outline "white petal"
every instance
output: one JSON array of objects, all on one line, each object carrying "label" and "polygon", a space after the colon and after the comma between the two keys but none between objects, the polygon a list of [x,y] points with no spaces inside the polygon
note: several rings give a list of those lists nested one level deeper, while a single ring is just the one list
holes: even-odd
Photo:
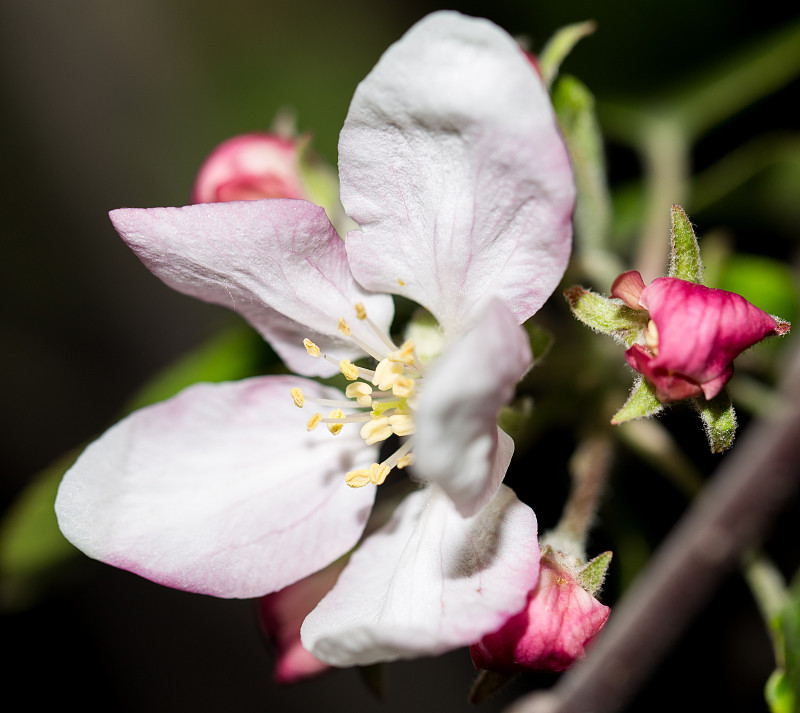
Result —
[{"label": "white petal", "polygon": [[394,311],[390,297],[365,293],[350,274],[343,243],[321,208],[305,201],[281,199],[192,205],[179,208],[123,209],[112,211],[110,215],[116,230],[150,270],[175,290],[238,311],[266,338],[292,370],[305,375],[332,375],[336,366],[308,356],[302,342],[306,337],[318,344],[323,351],[339,359],[358,357],[364,353],[337,331],[338,319],[343,316],[351,325],[354,333],[369,344],[381,344],[369,328],[355,318],[355,303],[364,303],[373,322],[388,330]]},{"label": "white petal", "polygon": [[374,662],[436,654],[477,641],[485,634],[495,630],[524,607],[529,590],[536,586],[539,564],[536,518],[532,510],[517,499],[512,490],[502,486],[488,506],[471,518],[461,518],[445,495],[434,486],[406,497],[387,526],[368,537],[353,555],[334,588],[306,618],[301,631],[303,644],[314,656],[335,666],[367,665]]},{"label": "white petal", "polygon": [[530,366],[531,354],[527,334],[501,302],[493,302],[473,329],[450,346],[426,376],[416,416],[415,476],[422,480],[436,483],[447,492],[463,515],[473,514],[490,499],[504,477],[513,449],[513,441],[496,427],[498,412],[511,400],[516,385]]},{"label": "white petal", "polygon": [[571,167],[544,85],[514,40],[491,22],[440,11],[422,20],[388,50],[356,91],[339,141],[339,164],[343,206],[363,230],[348,233],[346,244],[354,275],[367,289],[404,294],[429,309],[452,338],[472,326],[494,296],[503,299],[520,324],[538,310],[560,281],[569,259],[574,189]]},{"label": "white petal", "polygon": [[329,564],[353,546],[361,535],[374,499],[374,488],[350,489],[343,477],[348,469],[367,467],[377,455],[373,448],[366,447],[355,429],[346,429],[335,438],[322,427],[309,434],[305,426],[310,410],[296,408],[288,392],[294,385],[315,396],[335,397],[339,392],[297,377],[259,377],[235,383],[193,385],[169,401],[140,410],[117,424],[86,449],[61,483],[55,507],[64,536],[90,556],[168,586],[224,597],[252,597],[278,590]]}]

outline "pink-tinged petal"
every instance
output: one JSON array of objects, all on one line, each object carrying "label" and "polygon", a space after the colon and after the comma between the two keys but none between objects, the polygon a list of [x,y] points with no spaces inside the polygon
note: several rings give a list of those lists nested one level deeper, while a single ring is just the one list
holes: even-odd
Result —
[{"label": "pink-tinged petal", "polygon": [[495,629],[524,606],[527,594],[537,581],[539,553],[535,514],[504,485],[486,507],[473,517],[461,518],[444,492],[433,486],[407,496],[387,525],[367,538],[352,556],[334,588],[306,618],[301,631],[303,643],[315,656],[336,666],[352,666],[439,653],[474,642]]},{"label": "pink-tinged petal", "polygon": [[[640,303],[649,311],[658,333],[657,349],[648,367],[653,374],[673,374],[693,382],[701,388],[707,398],[712,398],[720,392],[732,373],[732,362],[739,353],[768,336],[780,332],[781,323],[737,294],[674,278],[657,278],[641,292]],[[675,397],[670,391],[669,400],[684,397]]]},{"label": "pink-tinged petal", "polygon": [[330,666],[316,658],[303,647],[300,638],[301,625],[306,616],[332,588],[346,563],[347,558],[340,558],[336,562],[280,591],[258,599],[258,611],[261,625],[275,649],[276,659],[273,677],[277,683],[285,684],[297,682],[328,670]]},{"label": "pink-tinged petal", "polygon": [[362,230],[348,233],[346,244],[354,275],[367,289],[399,293],[429,308],[451,339],[472,327],[494,297],[503,300],[520,323],[537,311],[553,291],[564,273],[570,253],[574,185],[568,156],[557,127],[546,89],[515,41],[492,23],[449,12],[437,12],[422,20],[386,52],[355,93],[340,139],[339,164],[343,206]]},{"label": "pink-tinged petal", "polygon": [[193,385],[168,401],[142,409],[121,421],[88,447],[62,481],[55,504],[59,524],[66,537],[87,555],[170,587],[224,597],[255,597],[281,589],[333,562],[355,544],[363,531],[374,497],[374,487],[353,490],[344,483],[345,471],[368,466],[378,453],[364,444],[355,428],[334,436],[323,429],[307,432],[308,410],[296,408],[288,391],[299,385],[308,395],[342,398],[337,391],[297,377],[259,377],[235,383]]},{"label": "pink-tinged petal", "polygon": [[640,310],[644,309],[639,301],[641,294],[645,287],[644,281],[639,272],[634,270],[623,273],[615,279],[611,289],[611,296],[622,300],[625,304],[633,309]]},{"label": "pink-tinged petal", "polygon": [[192,203],[205,203],[274,198],[304,199],[309,197],[300,177],[297,141],[264,132],[256,132],[237,136],[223,142],[210,154],[203,164],[196,179],[192,194]]},{"label": "pink-tinged petal", "polygon": [[[655,388],[657,398],[663,402],[675,401],[699,397],[703,392],[701,386],[691,379],[663,368],[658,368],[653,366],[654,357],[648,349],[639,344],[633,344],[625,353],[625,358],[633,369],[647,378]],[[732,372],[731,368],[730,372],[725,372],[723,385],[727,382]]]},{"label": "pink-tinged petal", "polygon": [[368,344],[383,346],[366,324],[355,319],[355,304],[362,301],[374,322],[388,330],[394,312],[390,296],[365,293],[350,274],[343,244],[322,208],[302,200],[267,200],[194,205],[180,208],[122,209],[109,213],[116,229],[145,265],[171,288],[200,299],[236,310],[265,337],[292,370],[305,375],[332,375],[336,368],[324,360],[309,357],[302,342],[307,337],[336,359],[352,359],[364,353],[336,329],[340,316],[350,321],[353,333]]},{"label": "pink-tinged petal", "polygon": [[436,483],[449,495],[463,516],[472,515],[491,498],[504,477],[513,449],[513,441],[497,428],[498,412],[512,399],[516,385],[532,363],[528,335],[502,302],[493,302],[475,327],[451,345],[426,376],[416,415],[415,476],[421,480]]},{"label": "pink-tinged petal", "polygon": [[582,588],[569,573],[544,557],[541,561],[539,581],[535,589],[530,593],[527,608],[513,616],[497,631],[484,637],[480,642],[469,648],[476,668],[510,673],[533,669],[537,670],[560,671],[570,667],[575,660],[584,656],[586,647],[602,628],[609,616],[610,610]]}]

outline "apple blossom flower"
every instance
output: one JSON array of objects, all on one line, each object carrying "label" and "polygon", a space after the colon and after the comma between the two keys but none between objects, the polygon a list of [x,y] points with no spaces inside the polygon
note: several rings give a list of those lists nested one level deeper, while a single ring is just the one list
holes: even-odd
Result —
[{"label": "apple blossom flower", "polygon": [[527,606],[519,613],[513,616],[497,631],[486,635],[477,643],[469,647],[475,668],[510,674],[528,670],[562,671],[570,667],[575,660],[584,656],[586,648],[603,627],[610,614],[610,609],[601,603],[577,581],[576,576],[556,558],[545,553],[541,560],[538,583],[528,596]]},{"label": "apple blossom flower", "polygon": [[646,286],[638,271],[628,271],[619,276],[612,285],[611,294],[635,310],[648,310],[650,318],[641,343],[633,343],[624,355],[632,368],[646,377],[655,388],[658,400],[667,402],[702,396],[709,400],[720,393],[732,376],[734,359],[743,351],[768,336],[786,334],[790,324],[779,320],[755,306],[738,294],[673,277],[657,278]]},{"label": "apple blossom flower", "polygon": [[[112,211],[111,218],[120,235],[154,274],[178,291],[235,309],[265,337],[295,375],[263,376],[236,383],[196,384],[166,402],[142,409],[110,429],[86,450],[62,481],[56,505],[61,531],[86,554],[168,586],[225,597],[253,597],[280,590],[320,570],[352,549],[360,539],[379,484],[395,469],[411,467],[414,479],[425,485],[402,501],[387,524],[361,541],[332,589],[306,618],[302,628],[303,646],[321,660],[339,667],[437,653],[478,640],[521,609],[539,574],[536,516],[502,482],[514,444],[496,425],[497,414],[530,364],[530,345],[521,324],[538,310],[559,282],[569,257],[574,190],[570,165],[543,85],[511,37],[487,21],[440,11],[421,21],[388,50],[355,92],[340,138],[339,159],[342,204],[359,227],[341,239],[321,208],[303,200],[279,199]],[[393,314],[392,293],[417,301],[439,321],[442,354],[433,364],[421,363],[411,340],[397,344],[388,333]],[[309,378],[340,373],[351,382],[344,393]],[[396,434],[403,442],[381,461],[380,445]],[[366,355],[377,361],[374,370],[353,363]],[[298,406],[313,405],[321,408],[309,418]]]}]

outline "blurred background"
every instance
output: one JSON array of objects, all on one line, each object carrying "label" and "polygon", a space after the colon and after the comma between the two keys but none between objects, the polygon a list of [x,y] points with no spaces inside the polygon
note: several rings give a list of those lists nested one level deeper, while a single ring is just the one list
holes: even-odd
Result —
[{"label": "blurred background", "polygon": [[[216,144],[237,133],[268,129],[277,110],[294,109],[300,130],[313,132],[315,149],[335,164],[337,137],[353,91],[387,46],[423,15],[445,6],[491,19],[538,50],[559,26],[587,19],[597,20],[597,31],[578,45],[562,67],[586,84],[598,100],[601,124],[608,121],[606,151],[623,261],[629,248],[620,216],[640,216],[628,209],[644,167],[617,119],[620,107],[634,112],[799,21],[791,4],[762,2],[689,0],[650,4],[631,0],[501,0],[457,3],[293,0],[139,0],[134,4],[92,0],[7,0],[0,4],[0,51],[3,253],[3,341],[2,478],[0,504],[8,506],[38,471],[111,425],[148,377],[239,319],[231,313],[176,294],[152,277],[118,238],[106,217],[110,208],[185,205],[199,164]],[[467,710],[466,695],[474,673],[467,653],[388,666],[388,699],[381,703],[362,686],[355,671],[344,671],[286,690],[271,684],[271,657],[260,641],[250,603],[221,601],[169,590],[96,563],[82,561],[33,603],[3,616],[3,637],[13,662],[4,664],[7,701],[20,696],[29,711],[67,702],[119,711],[267,711],[332,709],[352,711]],[[799,84],[791,68],[762,77],[771,87],[700,134],[690,156],[693,173],[701,173],[746,146],[741,181],[725,170],[716,175],[733,183],[717,195],[712,172],[696,205],[685,205],[700,234],[720,234],[732,249],[796,265],[800,208],[800,154],[796,108]],[[760,690],[774,666],[768,640],[742,580],[732,575],[630,710],[766,710]],[[680,515],[686,499],[657,477],[642,477],[634,461],[611,487],[610,498],[648,522],[643,548],[654,546]],[[566,434],[536,456],[537,480],[526,492],[544,527],[554,524],[567,485],[545,475],[562,468],[573,444]],[[794,504],[777,524],[769,545],[787,573],[797,568],[797,508]],[[684,412],[667,423],[707,473],[714,469],[699,424]],[[529,675],[482,708],[498,711],[522,691],[553,684],[555,676]],[[615,546],[601,525],[594,549]],[[605,599],[611,604],[622,583],[612,575]],[[662,207],[665,240],[671,201]],[[551,308],[554,319],[568,314],[561,304]],[[796,311],[795,291],[783,306]]]}]

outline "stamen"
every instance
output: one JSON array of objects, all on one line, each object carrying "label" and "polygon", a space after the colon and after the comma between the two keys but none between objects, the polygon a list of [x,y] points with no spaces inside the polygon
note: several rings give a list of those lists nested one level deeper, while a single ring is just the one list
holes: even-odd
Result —
[{"label": "stamen", "polygon": [[353,488],[360,488],[370,483],[370,474],[368,469],[358,469],[346,473],[345,480],[347,485]]},{"label": "stamen", "polygon": [[366,309],[363,303],[360,302],[355,304],[355,307],[357,318],[362,321],[366,319],[367,316]]},{"label": "stamen", "polygon": [[359,381],[350,384],[346,387],[345,394],[349,399],[355,399],[358,405],[364,407],[370,407],[372,404],[372,390],[368,384]]},{"label": "stamen", "polygon": [[402,469],[411,465],[414,463],[415,459],[413,454],[409,453],[400,458],[397,463],[396,468]]},{"label": "stamen", "polygon": [[392,430],[397,436],[405,436],[413,434],[415,431],[414,421],[412,416],[404,414],[398,414],[387,417]]},{"label": "stamen", "polygon": [[313,431],[319,423],[321,419],[321,413],[316,413],[307,421],[307,431]]},{"label": "stamen", "polygon": [[314,343],[309,339],[307,338],[302,341],[309,355],[316,358],[320,356],[321,352],[320,348]]},{"label": "stamen", "polygon": [[388,359],[383,359],[376,367],[372,382],[379,390],[384,391],[390,390],[403,374],[403,364],[397,362],[393,362]]},{"label": "stamen", "polygon": [[653,352],[654,356],[658,356],[659,335],[656,324],[653,320],[650,320],[644,333],[644,339],[645,343]]},{"label": "stamen", "polygon": [[343,422],[342,424],[341,419],[343,419],[344,415],[341,409],[335,409],[328,414],[328,419],[336,419],[338,422],[330,422],[326,421],[328,429],[333,435],[338,435],[341,431],[343,427]]},{"label": "stamen", "polygon": [[290,390],[290,394],[293,400],[295,405],[301,409],[304,405],[304,396],[300,388],[295,387]]},{"label": "stamen", "polygon": [[351,331],[345,319],[340,317],[338,323],[338,328],[341,333],[345,336],[351,336]]},{"label": "stamen", "polygon": [[347,380],[352,381],[356,381],[359,377],[359,369],[348,360],[342,360],[339,365],[341,372]]},{"label": "stamen", "polygon": [[389,355],[389,359],[393,361],[398,362],[411,366],[414,364],[414,352],[415,346],[413,340],[408,340],[402,344],[400,348],[394,351]]},{"label": "stamen", "polygon": [[392,386],[392,393],[399,398],[408,399],[414,394],[416,385],[415,380],[408,377],[403,376],[398,378],[396,382]]},{"label": "stamen", "polygon": [[361,428],[360,433],[361,438],[365,441],[367,445],[372,445],[378,442],[385,440],[391,436],[393,432],[388,417],[383,416],[381,417],[374,417]]},{"label": "stamen", "polygon": [[355,306],[357,316],[359,320],[366,321],[367,323],[375,333],[387,347],[391,351],[396,351],[398,348],[387,334],[382,331],[367,315],[366,309],[362,303],[357,303]]}]

